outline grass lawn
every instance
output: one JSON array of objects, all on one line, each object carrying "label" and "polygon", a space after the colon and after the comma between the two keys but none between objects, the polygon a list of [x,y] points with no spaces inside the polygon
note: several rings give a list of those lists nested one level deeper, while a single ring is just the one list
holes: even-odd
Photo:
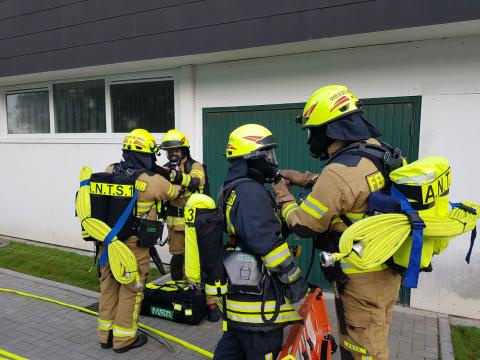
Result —
[{"label": "grass lawn", "polygon": [[472,327],[451,325],[451,333],[454,351],[455,360],[480,360],[480,328]]},{"label": "grass lawn", "polygon": [[[8,246],[0,249],[0,267],[38,277],[63,283],[94,291],[99,291],[99,282],[97,277],[95,267],[89,272],[93,264],[93,256],[85,256],[63,250],[39,246],[31,245],[19,242],[11,242]],[[149,281],[158,277],[159,273],[157,269],[151,269],[151,273],[149,276]]]}]

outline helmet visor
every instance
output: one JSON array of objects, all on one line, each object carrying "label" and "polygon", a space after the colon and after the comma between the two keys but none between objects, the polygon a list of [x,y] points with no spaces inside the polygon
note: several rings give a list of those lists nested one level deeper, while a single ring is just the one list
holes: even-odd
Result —
[{"label": "helmet visor", "polygon": [[278,163],[276,155],[275,150],[274,148],[270,148],[266,149],[263,149],[255,151],[243,157],[246,159],[253,159],[264,158],[266,162],[272,165],[277,166],[278,166]]},{"label": "helmet visor", "polygon": [[270,165],[278,166],[278,163],[276,153],[274,148],[270,148],[272,149],[263,150],[264,155],[263,155],[267,163],[272,164]]},{"label": "helmet visor", "polygon": [[182,147],[185,146],[184,143],[178,140],[168,140],[170,141],[165,141],[161,143],[161,148],[165,149]]},{"label": "helmet visor", "polygon": [[306,122],[308,121],[309,117],[306,117],[302,115],[304,114],[300,114],[295,118],[295,122],[300,125],[305,126]]}]

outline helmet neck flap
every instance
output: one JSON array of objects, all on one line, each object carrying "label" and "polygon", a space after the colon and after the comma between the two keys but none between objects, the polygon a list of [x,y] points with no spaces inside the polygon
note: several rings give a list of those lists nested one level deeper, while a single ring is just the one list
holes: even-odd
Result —
[{"label": "helmet neck flap", "polygon": [[333,142],[337,140],[345,142],[352,142],[366,140],[370,138],[378,138],[383,134],[362,117],[362,115],[358,113],[354,113],[333,121],[323,126],[307,128],[309,132],[308,141],[309,151],[312,156],[321,160],[327,160],[330,156],[328,153],[328,149]]},{"label": "helmet neck flap", "polygon": [[156,156],[153,154],[143,153],[132,151],[127,150],[123,150],[123,154],[122,159],[120,163],[122,170],[126,171],[127,169],[140,170],[142,169],[151,170],[155,164],[156,160]]}]

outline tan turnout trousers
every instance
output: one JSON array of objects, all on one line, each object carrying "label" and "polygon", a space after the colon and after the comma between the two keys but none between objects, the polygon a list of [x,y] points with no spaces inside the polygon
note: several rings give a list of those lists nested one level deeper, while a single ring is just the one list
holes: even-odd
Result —
[{"label": "tan turnout trousers", "polygon": [[395,304],[398,299],[401,277],[390,269],[380,271],[354,274],[350,275],[343,292],[340,296],[343,304],[347,335],[342,335],[339,328],[340,340],[339,344],[349,351],[355,360],[360,359],[388,360],[388,342],[389,330]]},{"label": "tan turnout trousers", "polygon": [[[116,281],[111,272],[108,264],[100,269],[101,273],[100,282],[100,294],[98,318],[98,333],[100,342],[107,343],[109,331],[113,330],[113,347],[116,349],[122,348],[134,342],[136,338],[137,324],[141,303],[143,299],[143,291],[149,269],[150,256],[149,252],[149,248],[143,248],[137,245],[137,237],[132,235],[125,243],[134,254],[137,261],[140,276],[141,286],[137,288],[135,282],[128,284],[121,284]],[[103,250],[103,245],[100,254]]]}]

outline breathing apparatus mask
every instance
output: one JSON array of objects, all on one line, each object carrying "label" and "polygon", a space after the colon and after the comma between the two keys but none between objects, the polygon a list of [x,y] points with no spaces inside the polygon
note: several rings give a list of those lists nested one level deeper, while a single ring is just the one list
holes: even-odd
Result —
[{"label": "breathing apparatus mask", "polygon": [[278,165],[276,154],[274,147],[269,149],[264,149],[251,153],[247,160],[247,164],[249,168],[261,174],[264,182],[268,183],[272,183],[279,170]]},{"label": "breathing apparatus mask", "polygon": [[170,163],[175,167],[179,165],[181,161],[184,157],[188,156],[189,153],[188,148],[182,147],[177,148],[167,149],[167,157]]},{"label": "breathing apparatus mask", "polygon": [[329,157],[328,148],[335,140],[327,136],[326,126],[317,127],[307,128],[308,138],[307,143],[309,146],[309,152],[312,157],[317,158],[321,160],[327,160]]}]

